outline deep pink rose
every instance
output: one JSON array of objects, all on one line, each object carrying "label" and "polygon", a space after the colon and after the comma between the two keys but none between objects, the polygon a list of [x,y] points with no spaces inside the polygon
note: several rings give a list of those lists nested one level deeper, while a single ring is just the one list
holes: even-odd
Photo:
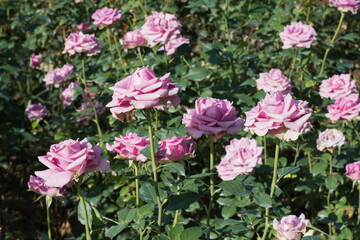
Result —
[{"label": "deep pink rose", "polygon": [[83,22],[77,25],[76,28],[81,31],[84,32],[88,30],[90,26],[90,22],[86,21],[87,22]]},{"label": "deep pink rose", "polygon": [[316,142],[317,142],[317,148],[319,151],[323,151],[325,149],[330,151],[331,152],[336,148],[341,146],[344,145],[345,141],[345,138],[343,134],[339,131],[335,129],[326,129],[326,130],[320,133],[318,138]]},{"label": "deep pink rose", "polygon": [[79,86],[82,84],[79,82],[72,82],[68,85],[69,86],[65,88],[61,94],[62,99],[63,103],[64,106],[67,107],[71,106],[73,102],[73,97],[76,92],[74,89],[75,86]]},{"label": "deep pink rose", "polygon": [[39,55],[32,54],[30,61],[30,64],[31,68],[35,69],[40,65],[41,61],[41,56]]},{"label": "deep pink rose", "polygon": [[358,91],[356,80],[352,79],[350,74],[343,74],[339,75],[335,75],[328,79],[322,81],[321,85],[320,86],[319,93],[322,98],[329,98],[333,100],[334,100],[340,97],[344,97],[349,95],[352,93],[357,93]]},{"label": "deep pink rose", "polygon": [[72,33],[66,38],[65,43],[65,47],[62,53],[64,54],[69,53],[67,54],[73,55],[76,53],[86,53],[87,56],[91,56],[100,53],[101,47],[98,43],[99,39],[94,36],[94,34],[85,34],[81,32],[76,32]]},{"label": "deep pink rose", "polygon": [[350,121],[357,117],[359,115],[360,111],[360,105],[359,94],[351,94],[351,95],[344,97],[340,97],[336,99],[334,104],[328,106],[327,108],[328,112],[325,116],[330,119],[332,122],[336,122],[341,119]]},{"label": "deep pink rose", "polygon": [[45,156],[38,156],[39,161],[49,168],[49,169],[41,171],[36,171],[35,175],[45,180],[45,185],[49,187],[62,187],[69,183],[72,179],[76,178],[85,173],[96,171],[106,172],[110,170],[110,165],[108,159],[100,159],[102,149],[98,144],[93,147],[86,138],[81,141],[69,139],[59,143],[51,145],[50,150]]},{"label": "deep pink rose", "polygon": [[159,141],[159,147],[156,156],[159,162],[163,162],[180,161],[188,159],[194,156],[196,145],[192,139],[191,137],[181,137],[173,136],[175,137],[170,137],[170,138]]},{"label": "deep pink rose", "polygon": [[338,8],[339,11],[345,12],[350,11],[354,14],[356,14],[360,6],[360,0],[329,0],[329,5],[334,7]]},{"label": "deep pink rose", "polygon": [[280,222],[276,219],[274,219],[273,224],[274,229],[277,230],[277,239],[282,240],[301,240],[304,233],[305,233],[307,224],[309,223],[309,220],[305,219],[305,215],[301,214],[298,219],[298,217],[294,215],[290,215],[282,218]]},{"label": "deep pink rose", "polygon": [[45,180],[39,177],[34,176],[30,175],[30,178],[28,184],[29,190],[33,191],[41,195],[46,195],[52,197],[57,197],[62,198],[63,196],[63,194],[67,193],[67,192],[64,185],[64,187],[49,187],[44,184],[45,182]]},{"label": "deep pink rose", "polygon": [[111,111],[113,116],[122,122],[127,114],[133,115],[134,111],[137,109],[142,109],[153,108],[164,109],[171,103],[176,109],[180,102],[180,99],[177,94],[180,88],[180,87],[171,81],[170,77],[170,73],[165,74],[163,77],[159,78],[156,77],[154,72],[148,66],[139,68],[131,75],[117,83],[112,87],[109,88],[114,91],[111,102],[106,105]]},{"label": "deep pink rose", "polygon": [[41,104],[42,103],[36,103],[38,104],[33,104],[28,106],[25,111],[30,121],[40,120],[44,119],[42,118],[47,115],[47,111],[46,107]]},{"label": "deep pink rose", "polygon": [[43,80],[44,83],[45,81],[46,87],[53,85],[54,85],[55,88],[59,88],[62,83],[73,73],[73,65],[69,64],[67,64],[60,68],[58,68],[56,69],[47,73]]},{"label": "deep pink rose", "polygon": [[284,45],[282,48],[284,49],[288,49],[293,47],[306,48],[310,48],[312,44],[316,39],[317,34],[313,27],[309,25],[304,24],[301,22],[294,22],[290,24],[292,25],[287,25],[284,29],[284,31],[280,33],[280,37]]},{"label": "deep pink rose", "polygon": [[189,134],[194,138],[199,138],[203,135],[209,135],[213,141],[216,141],[226,134],[235,134],[241,131],[244,121],[244,120],[236,116],[238,112],[237,112],[230,101],[212,98],[198,98],[195,103],[195,109],[188,109],[186,114],[183,115],[182,123],[186,125],[186,129]]},{"label": "deep pink rose", "polygon": [[263,136],[268,133],[284,141],[296,141],[300,134],[307,131],[312,126],[308,121],[313,111],[307,107],[308,102],[293,99],[291,94],[283,95],[279,92],[274,92],[276,93],[267,94],[264,99],[259,101],[256,107],[246,113],[245,131],[249,131],[258,135]]},{"label": "deep pink rose", "polygon": [[150,141],[149,138],[145,138],[135,133],[131,133],[127,132],[126,136],[120,136],[120,138],[115,137],[115,142],[114,140],[113,145],[109,145],[107,142],[106,146],[107,150],[114,153],[116,152],[121,158],[126,159],[130,159],[136,161],[145,162],[149,159],[139,152],[142,150],[146,147],[150,145]]},{"label": "deep pink rose", "polygon": [[263,90],[267,93],[271,93],[279,91],[283,94],[285,94],[290,93],[290,92],[293,87],[290,82],[290,79],[283,75],[282,71],[279,69],[271,69],[270,72],[262,73],[260,73],[260,77],[256,81],[258,90]]},{"label": "deep pink rose", "polygon": [[189,39],[184,38],[180,36],[179,37],[172,39],[167,42],[166,41],[165,47],[163,46],[158,49],[160,50],[164,50],[166,51],[168,56],[174,54],[177,48],[184,44],[189,44]]},{"label": "deep pink rose", "polygon": [[230,145],[225,147],[226,151],[226,155],[222,158],[220,163],[217,167],[217,171],[220,178],[225,181],[235,179],[235,177],[241,174],[249,174],[253,173],[256,166],[262,164],[262,155],[263,147],[258,147],[256,140],[247,138],[242,138],[240,139],[235,139],[231,140]]},{"label": "deep pink rose", "polygon": [[119,10],[116,8],[112,9],[112,8],[103,7],[105,8],[97,9],[93,14],[91,18],[94,20],[93,24],[97,26],[99,26],[103,27],[111,25],[114,23],[118,22],[122,18],[121,14],[121,10]]},{"label": "deep pink rose", "polygon": [[152,47],[160,43],[165,45],[169,41],[176,38],[180,35],[181,24],[178,21],[175,15],[161,12],[157,12],[153,11],[153,15],[146,17],[145,23],[141,28],[141,32],[143,36],[148,42],[148,44]]},{"label": "deep pink rose", "polygon": [[121,45],[123,45],[123,48],[131,48],[145,45],[147,44],[147,40],[145,39],[141,33],[140,29],[138,29],[136,30],[127,32],[124,40],[119,40]]},{"label": "deep pink rose", "polygon": [[355,181],[359,181],[360,179],[360,161],[356,161],[358,162],[351,163],[346,165],[346,171],[345,175],[346,175],[350,178]]},{"label": "deep pink rose", "polygon": [[[95,115],[93,111],[92,106],[90,102],[84,102],[77,110],[77,112],[81,114],[81,116],[76,117],[76,121],[78,122],[82,122],[86,125],[88,125],[89,121],[94,118]],[[96,103],[94,100],[95,109],[96,109],[97,116],[100,116],[104,114],[106,110],[106,109],[101,102]]]}]

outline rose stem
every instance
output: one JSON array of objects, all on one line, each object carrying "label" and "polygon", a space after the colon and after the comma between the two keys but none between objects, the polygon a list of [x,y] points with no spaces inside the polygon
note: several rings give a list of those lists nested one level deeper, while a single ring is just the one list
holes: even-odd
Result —
[{"label": "rose stem", "polygon": [[[174,219],[173,226],[174,227],[177,225],[178,221],[179,210],[176,210]],[[180,195],[180,191],[181,191],[179,184],[180,184],[180,175],[181,174],[177,173],[177,178],[178,182],[177,189],[177,195]]]},{"label": "rose stem", "polygon": [[140,206],[139,191],[139,186],[138,171],[139,167],[138,166],[139,163],[136,161],[134,161],[133,164],[134,165],[136,180],[135,178],[136,190],[136,204],[137,210]]},{"label": "rose stem", "polygon": [[291,71],[289,77],[290,81],[293,73],[293,71],[295,67],[296,59],[298,54],[298,50],[300,49],[296,48],[294,58],[293,56],[292,65]]},{"label": "rose stem", "polygon": [[[208,209],[207,214],[207,225],[210,229],[210,221],[211,210],[213,202],[214,190],[214,178],[212,174],[210,177],[210,200]],[[210,173],[213,173],[214,165],[214,142],[209,137],[210,145]],[[210,238],[210,230],[209,228],[207,234],[207,239],[209,240]]]},{"label": "rose stem", "polygon": [[264,152],[264,164],[267,164],[267,148],[266,137],[266,133],[263,137]]},{"label": "rose stem", "polygon": [[50,207],[52,200],[52,198],[48,196],[46,196],[46,207],[47,219],[48,235],[48,239],[50,240],[52,239],[51,232],[51,227],[50,212]]},{"label": "rose stem", "polygon": [[141,51],[141,49],[142,48],[138,47],[137,48],[141,62],[143,66],[145,66]]},{"label": "rose stem", "polygon": [[84,215],[85,226],[86,236],[86,240],[90,240],[91,238],[89,228],[87,212],[85,203],[82,192],[80,186],[82,180],[82,176],[77,183],[76,181],[75,184],[75,185],[77,189],[80,201],[81,202]]},{"label": "rose stem", "polygon": [[122,66],[123,70],[125,73],[126,74],[128,75],[129,74],[126,69],[124,64],[123,59],[121,54],[120,49],[118,45],[116,36],[114,33],[114,40],[116,48],[119,58],[119,60]]}]

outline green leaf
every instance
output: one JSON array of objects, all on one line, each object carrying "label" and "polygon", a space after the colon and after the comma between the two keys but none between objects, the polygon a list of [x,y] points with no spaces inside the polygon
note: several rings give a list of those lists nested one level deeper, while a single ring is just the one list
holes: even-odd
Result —
[{"label": "green leaf", "polygon": [[[139,152],[149,159],[153,159],[151,157],[151,147],[150,145],[146,147]],[[154,154],[156,155],[159,146],[157,142],[154,142]]]},{"label": "green leaf", "polygon": [[325,180],[325,184],[326,188],[330,190],[331,192],[336,190],[336,189],[338,185],[337,177],[335,175],[332,175],[328,176]]},{"label": "green leaf", "polygon": [[221,215],[222,215],[224,219],[228,219],[233,216],[236,212],[236,208],[233,204],[232,206],[225,206],[222,208]]},{"label": "green leaf", "polygon": [[171,228],[170,233],[169,231],[170,239],[173,240],[181,240],[181,234],[184,230],[184,227],[182,225],[178,224],[175,227]]},{"label": "green leaf", "polygon": [[153,240],[169,240],[169,238],[164,236],[156,236],[151,239]]},{"label": "green leaf", "polygon": [[216,174],[214,173],[201,173],[203,174],[198,174],[192,175],[186,178],[189,179],[199,179],[207,177]]},{"label": "green leaf", "polygon": [[137,215],[138,219],[142,219],[141,218],[146,215],[149,215],[153,214],[154,209],[154,205],[152,204],[146,204],[142,206],[138,209]]},{"label": "green leaf", "polygon": [[257,204],[262,207],[266,208],[270,208],[272,205],[272,200],[268,194],[264,193],[259,193],[261,194],[255,194],[254,197]]},{"label": "green leaf", "polygon": [[188,228],[183,231],[180,236],[180,240],[196,240],[200,238],[203,232],[202,231],[200,227],[190,227],[192,228]]},{"label": "green leaf", "polygon": [[225,181],[221,182],[218,186],[224,190],[229,192],[235,195],[236,196],[248,196],[249,194],[247,190],[245,188],[242,182],[235,180],[231,180],[233,181]]},{"label": "green leaf", "polygon": [[96,225],[102,225],[106,223],[108,221],[104,220],[104,219],[102,214],[93,206],[92,205],[93,217],[93,224]]},{"label": "green leaf", "polygon": [[198,200],[199,195],[191,192],[188,192],[186,193],[174,196],[169,199],[168,204],[166,208],[166,210],[171,211],[177,210],[187,206],[188,205]]},{"label": "green leaf", "polygon": [[191,80],[196,81],[200,81],[206,78],[206,77],[209,73],[208,70],[202,67],[195,67],[190,69],[188,75],[186,77]]},{"label": "green leaf", "polygon": [[[90,203],[88,201],[84,200],[85,204],[86,212],[87,212],[88,222],[90,229],[92,228],[92,218],[93,220],[92,213],[92,209]],[[78,220],[79,220],[81,224],[85,225],[84,214],[83,208],[81,202],[80,203],[79,201],[77,210],[78,212]]]},{"label": "green leaf", "polygon": [[346,34],[346,35],[341,37],[341,39],[346,40],[348,40],[352,42],[356,42],[355,41],[360,39],[359,35],[354,33],[348,33],[350,34]]},{"label": "green leaf", "polygon": [[280,169],[279,169],[277,173],[278,176],[278,180],[277,181],[281,180],[280,179],[288,174],[293,174],[301,170],[300,169],[299,167],[285,167]]},{"label": "green leaf", "polygon": [[117,212],[118,219],[121,223],[126,224],[130,223],[134,218],[135,218],[137,209],[132,209],[126,208],[121,210]]},{"label": "green leaf", "polygon": [[144,183],[146,184],[142,184],[139,191],[140,197],[142,200],[148,203],[153,203],[154,205],[157,201],[156,202],[156,197],[155,190],[152,184],[148,183]]},{"label": "green leaf", "polygon": [[111,238],[109,239],[113,239],[116,236],[128,225],[124,224],[121,224],[123,225],[116,225],[109,228],[105,228],[105,236]]},{"label": "green leaf", "polygon": [[319,163],[315,163],[313,167],[313,175],[315,176],[319,174],[325,175],[325,172],[327,168],[328,164],[324,162],[317,162]]},{"label": "green leaf", "polygon": [[170,172],[176,173],[182,175],[180,176],[185,176],[185,169],[183,164],[176,162],[170,162],[172,163],[167,163],[164,168],[165,169],[169,171]]}]

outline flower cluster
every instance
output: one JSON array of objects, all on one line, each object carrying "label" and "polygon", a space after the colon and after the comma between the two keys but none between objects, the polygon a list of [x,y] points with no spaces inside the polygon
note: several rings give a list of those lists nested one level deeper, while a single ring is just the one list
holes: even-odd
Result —
[{"label": "flower cluster", "polygon": [[280,33],[280,37],[283,43],[284,44],[282,48],[284,49],[288,49],[293,47],[304,48],[310,48],[312,44],[316,39],[317,34],[313,27],[309,25],[304,24],[301,22],[294,22],[289,25],[285,27],[283,32]]},{"label": "flower cluster", "polygon": [[320,86],[319,93],[322,98],[329,98],[333,100],[335,100],[340,97],[345,97],[351,94],[352,93],[357,93],[358,89],[356,84],[356,80],[352,79],[350,74],[343,74],[339,75],[335,75],[328,79],[322,81]]},{"label": "flower cluster", "polygon": [[73,72],[73,65],[69,64],[67,64],[60,68],[58,68],[56,69],[47,73],[43,80],[44,83],[45,81],[46,87],[48,87],[52,85],[56,88],[59,88],[61,84],[65,82],[65,81]]},{"label": "flower cluster", "polygon": [[290,92],[293,87],[290,82],[290,79],[283,75],[282,71],[279,69],[271,69],[270,72],[262,73],[260,73],[260,77],[256,81],[258,90],[263,90],[267,93],[281,92],[283,94],[291,93]]}]

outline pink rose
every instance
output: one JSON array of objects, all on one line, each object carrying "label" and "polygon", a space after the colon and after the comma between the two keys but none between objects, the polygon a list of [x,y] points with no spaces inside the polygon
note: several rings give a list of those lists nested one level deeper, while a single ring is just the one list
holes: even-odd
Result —
[{"label": "pink rose", "polygon": [[271,69],[270,72],[262,73],[260,73],[260,77],[256,81],[258,90],[263,90],[267,93],[271,93],[279,91],[283,94],[285,94],[290,93],[290,92],[293,87],[290,82],[290,79],[283,75],[282,71],[279,69]]},{"label": "pink rose", "polygon": [[299,47],[310,48],[312,44],[316,39],[317,34],[313,27],[309,25],[304,24],[301,22],[294,22],[290,24],[292,25],[287,25],[284,29],[284,31],[280,33],[280,37],[284,45],[282,48],[284,49],[288,49],[294,47]]},{"label": "pink rose", "polygon": [[329,5],[334,7],[338,8],[339,11],[345,12],[350,11],[354,14],[356,14],[358,9],[359,9],[360,5],[360,0],[329,0]]},{"label": "pink rose", "polygon": [[120,138],[115,137],[115,142],[114,140],[113,145],[109,145],[107,142],[106,145],[107,150],[113,153],[117,153],[121,158],[126,159],[130,159],[136,161],[145,162],[149,159],[139,152],[142,150],[146,147],[150,145],[150,141],[149,138],[145,138],[135,133],[131,133],[127,132],[126,136],[120,136]]},{"label": "pink rose", "polygon": [[328,106],[327,108],[328,112],[325,116],[331,120],[332,122],[336,122],[340,119],[351,121],[352,120],[358,116],[360,112],[360,105],[359,94],[351,94],[351,95],[344,97],[340,97],[336,99],[334,104]]},{"label": "pink rose", "polygon": [[[92,106],[90,102],[84,102],[76,111],[82,115],[78,117],[76,117],[76,121],[78,122],[82,122],[86,125],[88,125],[89,122],[95,115],[93,111]],[[106,109],[101,102],[95,103],[95,101],[94,101],[96,112],[98,116],[100,116],[104,114],[106,110]]]},{"label": "pink rose", "polygon": [[147,44],[147,40],[145,39],[141,33],[140,29],[137,30],[126,32],[125,39],[123,40],[119,40],[121,45],[123,45],[123,48],[131,48],[145,45]]},{"label": "pink rose", "polygon": [[73,82],[69,84],[67,88],[65,88],[61,94],[62,99],[63,103],[64,106],[67,107],[71,106],[73,103],[73,97],[76,92],[74,89],[75,86],[79,86],[82,84],[79,82]]},{"label": "pink rose", "polygon": [[164,109],[171,103],[176,109],[180,102],[180,99],[177,94],[180,88],[170,80],[170,73],[166,74],[162,78],[157,78],[152,70],[148,66],[139,68],[131,75],[117,83],[112,87],[109,88],[114,91],[111,102],[106,105],[111,111],[113,116],[122,122],[127,114],[133,115],[133,112],[137,109],[142,109],[153,108]]},{"label": "pink rose", "polygon": [[163,46],[159,48],[159,50],[163,50],[167,51],[167,54],[168,56],[174,54],[177,48],[184,44],[189,44],[189,39],[184,38],[180,36],[179,37],[172,39],[167,42],[166,41],[165,47]]},{"label": "pink rose", "polygon": [[276,236],[278,240],[301,240],[303,235],[304,232],[305,234],[307,224],[309,223],[309,220],[305,219],[305,215],[301,214],[298,219],[298,217],[294,215],[290,215],[282,218],[280,222],[276,219],[274,219],[273,224],[274,229],[278,231]]},{"label": "pink rose", "polygon": [[62,83],[73,73],[73,67],[71,64],[67,64],[60,68],[58,68],[56,69],[47,73],[43,80],[44,83],[45,81],[46,87],[48,87],[51,85],[54,85],[55,88],[59,88]]},{"label": "pink rose", "polygon": [[325,149],[329,150],[331,152],[337,147],[343,146],[345,142],[345,138],[343,134],[339,131],[335,129],[326,129],[326,130],[320,133],[318,138],[316,142],[317,142],[317,148],[319,151],[323,151]]},{"label": "pink rose", "polygon": [[350,178],[355,181],[359,181],[360,179],[360,161],[356,161],[358,162],[351,163],[346,165],[346,171],[345,175],[346,175]]},{"label": "pink rose", "polygon": [[45,180],[39,177],[33,176],[31,174],[28,184],[29,190],[33,191],[41,195],[46,195],[52,197],[57,197],[62,198],[64,193],[65,195],[67,192],[65,188],[67,186],[59,187],[49,187],[44,184],[45,182]]},{"label": "pink rose", "polygon": [[77,29],[83,32],[87,31],[88,30],[90,26],[90,22],[86,21],[87,22],[83,22],[76,26]]},{"label": "pink rose", "polygon": [[156,156],[159,162],[163,162],[180,161],[188,159],[194,156],[196,145],[192,139],[191,137],[181,137],[173,136],[175,137],[170,137],[170,138],[159,141],[159,147]]},{"label": "pink rose", "polygon": [[76,179],[82,174],[94,171],[100,171],[105,172],[109,171],[110,165],[108,159],[100,159],[102,149],[98,144],[93,147],[86,138],[81,141],[69,139],[59,143],[51,145],[50,150],[45,156],[38,156],[39,161],[49,168],[49,169],[41,171],[36,171],[35,175],[45,180],[45,185],[49,187],[62,187],[69,183],[72,179]]},{"label": "pink rose", "polygon": [[320,86],[319,93],[322,98],[329,98],[333,100],[337,99],[339,97],[344,97],[349,95],[352,93],[357,93],[358,90],[356,80],[352,79],[350,74],[343,74],[339,75],[335,75],[328,79],[322,81],[322,82]]},{"label": "pink rose", "polygon": [[94,37],[94,34],[90,35],[91,34],[84,34],[81,32],[76,32],[72,33],[66,38],[65,43],[65,47],[62,53],[64,54],[69,53],[67,54],[74,55],[76,52],[81,53],[86,53],[87,56],[98,55],[96,54],[100,53],[101,47],[98,43],[99,39]]},{"label": "pink rose", "polygon": [[212,98],[198,98],[195,103],[195,109],[188,109],[186,114],[183,115],[182,123],[186,125],[186,129],[189,134],[194,138],[199,138],[203,135],[209,135],[213,141],[216,141],[226,134],[236,134],[241,130],[244,123],[244,120],[236,116],[238,112],[237,112],[230,101]]},{"label": "pink rose", "polygon": [[121,10],[104,7],[105,8],[97,9],[93,14],[91,18],[94,20],[93,24],[97,26],[99,26],[103,27],[111,25],[117,22],[122,18],[121,14]]},{"label": "pink rose", "polygon": [[47,111],[46,107],[41,104],[42,103],[36,103],[38,104],[33,104],[28,106],[25,111],[30,121],[40,120],[44,119],[42,118],[47,115]]},{"label": "pink rose", "polygon": [[308,102],[293,99],[291,94],[283,95],[279,92],[274,92],[276,93],[267,94],[264,99],[260,100],[257,106],[244,114],[246,114],[245,131],[249,131],[258,135],[263,136],[268,133],[284,141],[296,141],[300,134],[307,131],[312,126],[308,121],[313,111],[307,107]]},{"label": "pink rose", "polygon": [[141,28],[141,32],[143,36],[148,42],[148,44],[152,47],[160,43],[165,45],[169,41],[176,38],[180,35],[181,24],[178,21],[175,15],[166,13],[152,11],[153,15],[146,17],[145,23]]},{"label": "pink rose", "polygon": [[247,138],[242,138],[240,139],[235,139],[231,140],[230,145],[225,147],[226,151],[226,155],[222,158],[220,163],[217,167],[217,171],[220,178],[225,181],[235,179],[235,177],[241,174],[249,174],[253,173],[256,166],[262,164],[262,155],[263,147],[258,147],[256,140]]},{"label": "pink rose", "polygon": [[40,65],[41,61],[41,56],[39,55],[32,54],[30,61],[30,64],[31,68],[35,69]]}]

